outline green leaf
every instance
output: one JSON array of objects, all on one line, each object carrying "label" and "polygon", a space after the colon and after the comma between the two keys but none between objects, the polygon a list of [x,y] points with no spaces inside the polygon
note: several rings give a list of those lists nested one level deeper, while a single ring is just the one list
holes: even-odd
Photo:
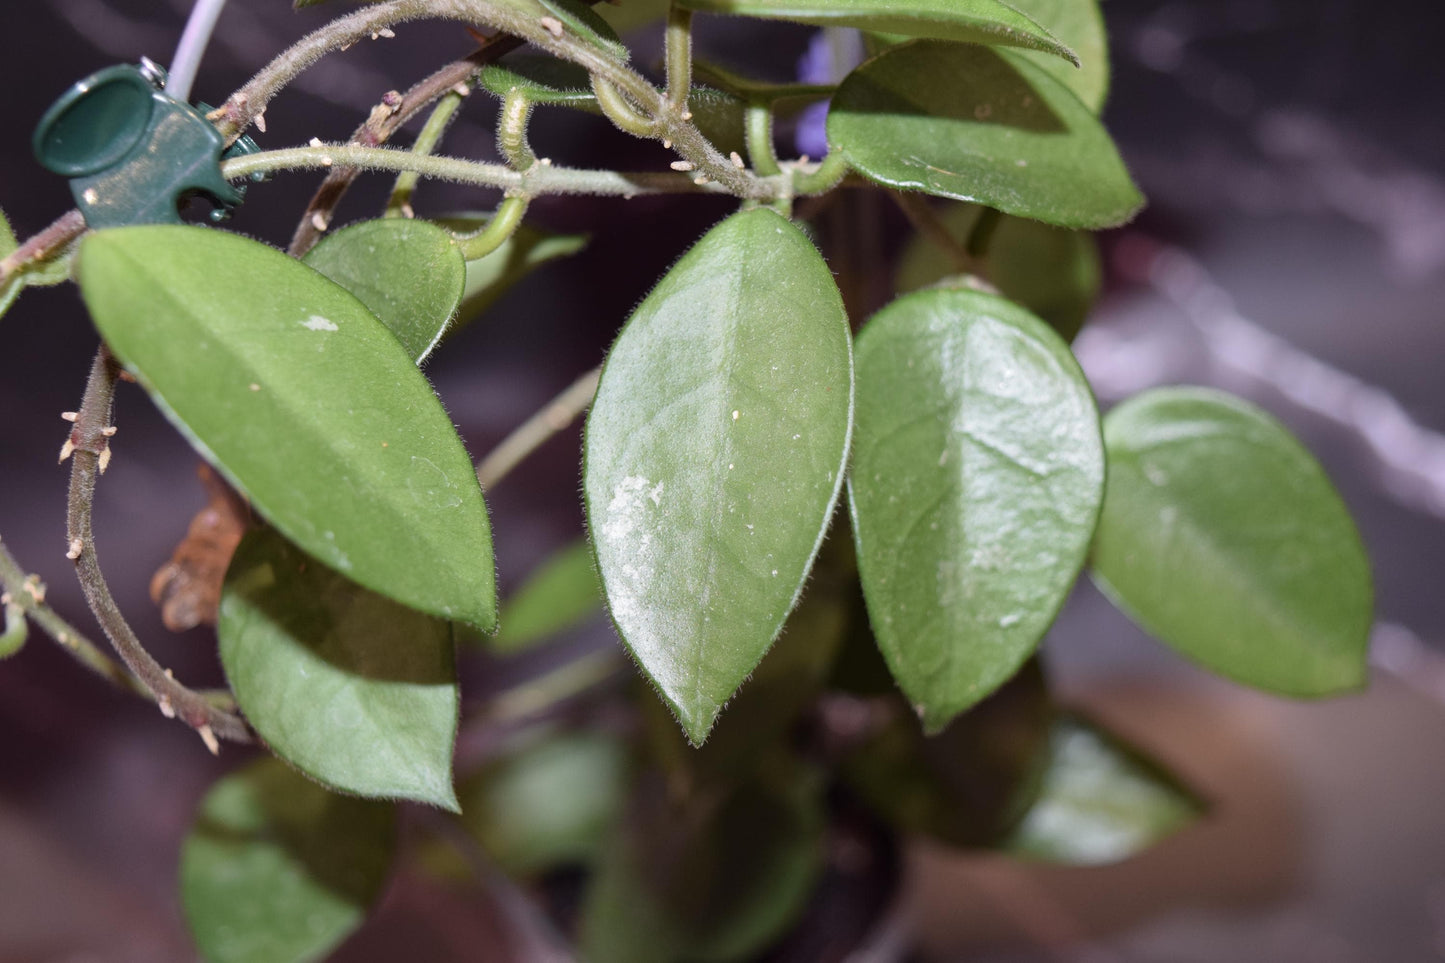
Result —
[{"label": "green leaf", "polygon": [[771,764],[778,748],[792,743],[791,729],[819,697],[847,629],[847,600],[831,561],[837,541],[836,535],[823,548],[801,599],[790,615],[780,637],[730,701],[727,715],[701,747],[692,747],[655,699],[643,702],[644,733],[650,750],[672,776],[694,784],[716,779],[729,783],[754,775],[760,768]]},{"label": "green leaf", "polygon": [[566,104],[584,107],[596,111],[596,101],[586,69],[569,61],[562,61],[551,56],[515,56],[503,62],[486,65],[478,74],[478,85],[501,98],[514,89],[522,92],[534,104]]},{"label": "green leaf", "polygon": [[980,847],[997,843],[1036,800],[1048,754],[1055,713],[1039,663],[1035,658],[1002,687],[933,736],[924,736],[915,721],[903,712],[903,706],[846,757],[842,769],[848,782],[868,806],[903,832],[925,834],[955,847]]},{"label": "green leaf", "polygon": [[1107,864],[1127,859],[1197,821],[1207,810],[1202,801],[1150,759],[1080,717],[1064,715],[1055,723],[1050,740],[1049,760],[1038,799],[999,848],[1017,855],[1054,863],[1084,866]]},{"label": "green leaf", "polygon": [[[1037,221],[1003,215],[993,230],[986,254],[988,279],[1008,298],[1042,318],[1066,340],[1071,342],[1083,325],[1102,286],[1102,268],[1097,244],[1091,234],[1054,227]],[[915,236],[899,260],[896,287],[902,293],[945,281],[957,268],[938,246]],[[939,217],[953,236],[963,243],[983,209],[975,205],[948,205]]]},{"label": "green leaf", "polygon": [[965,290],[934,289],[903,297],[876,315],[858,338],[856,439],[849,488],[859,568],[873,631],[895,679],[933,732],[1004,683],[1030,656],[1054,619],[1083,564],[1103,496],[1104,460],[1097,411],[1087,383],[1069,350],[1052,330],[1020,307],[993,296]]},{"label": "green leaf", "polygon": [[467,279],[467,264],[457,244],[448,232],[431,223],[403,218],[389,218],[358,223],[326,236],[304,258],[305,263],[352,293],[387,326],[418,365],[425,360],[439,342],[462,299]]},{"label": "green leaf", "polygon": [[969,43],[1006,45],[1042,50],[1073,64],[1079,63],[1073,51],[1039,24],[1009,4],[995,0],[684,0],[683,6],[702,12],[792,21],[826,27],[848,27]]},{"label": "green leaf", "polygon": [[583,622],[604,608],[591,546],[582,540],[578,540],[544,560],[516,592],[503,603],[499,633],[490,640],[492,649],[506,653],[518,652]]},{"label": "green leaf", "polygon": [[450,625],[372,593],[307,557],[273,531],[264,529],[248,533],[232,559],[222,594],[217,628],[222,663],[241,709],[261,737],[279,755],[325,785],[362,796],[414,799],[456,811],[450,768],[460,706]]},{"label": "green leaf", "polygon": [[358,927],[385,883],[391,862],[395,831],[394,807],[386,804],[334,795],[287,769],[274,759],[262,759],[217,782],[206,795],[180,854],[180,892],[185,916],[200,951],[209,963],[301,963],[321,959]]},{"label": "green leaf", "polygon": [[1228,395],[1204,389],[1174,388],[1146,392],[1115,408],[1104,422],[1110,469],[1107,496],[1094,547],[1093,572],[1100,587],[1151,634],[1210,669],[1242,683],[1288,696],[1315,697],[1356,689],[1367,681],[1366,651],[1372,620],[1372,588],[1369,563],[1350,515],[1318,463],[1277,421],[1258,409]]},{"label": "green leaf", "polygon": [[597,855],[624,807],[628,769],[626,746],[617,736],[603,731],[558,735],[533,740],[489,765],[462,785],[463,822],[501,869],[512,874],[532,874],[570,863],[588,863]]},{"label": "green leaf", "polygon": [[[18,248],[18,242],[3,211],[0,211],[0,258],[7,256]],[[24,284],[23,276],[17,276],[0,289],[0,318],[4,315],[17,297]]]},{"label": "green leaf", "polygon": [[846,461],[852,414],[851,348],[846,314],[830,271],[811,243],[795,226],[768,208],[734,214],[709,232],[675,265],[634,313],[609,354],[587,425],[584,488],[589,523],[610,611],[624,640],[696,745],[705,739],[723,704],[763,657],[796,601],[835,505]]},{"label": "green leaf", "polygon": [[1036,64],[1073,92],[1096,115],[1101,112],[1108,93],[1110,74],[1107,32],[1098,0],[1009,0],[1010,4],[1042,26],[1077,54],[1080,66],[1076,68],[1051,55],[1032,51],[1020,51],[1021,55]]},{"label": "green leaf", "polygon": [[[587,245],[587,235],[558,235],[524,224],[496,250],[482,258],[466,262],[467,277],[462,301],[453,323],[445,333],[449,336],[476,319],[513,286],[534,270],[550,261],[577,253]],[[492,215],[463,213],[437,219],[436,223],[456,233],[475,233],[489,222]]]},{"label": "green leaf", "polygon": [[781,934],[803,908],[822,869],[826,823],[822,802],[822,780],[804,768],[715,790],[693,793],[680,799],[666,798],[647,782],[626,830],[616,834],[597,869],[584,901],[579,954],[590,963],[632,963],[637,960],[724,961],[750,959]]},{"label": "green leaf", "polygon": [[495,623],[495,591],[489,521],[468,454],[426,380],[392,334],[353,296],[312,269],[257,242],[216,230],[175,226],[145,226],[96,232],[82,243],[79,272],[82,294],[103,337],[171,421],[267,519],[307,553],[367,587],[430,614],[463,620],[489,632]]},{"label": "green leaf", "polygon": [[1144,204],[1106,130],[1084,104],[1050,75],[1015,52],[979,46],[919,41],[891,48],[863,64],[845,79],[833,100],[827,122],[829,145],[843,152],[853,167],[875,181],[889,186],[982,203],[1005,212],[1068,227],[1095,228],[1115,226],[1128,221]]}]

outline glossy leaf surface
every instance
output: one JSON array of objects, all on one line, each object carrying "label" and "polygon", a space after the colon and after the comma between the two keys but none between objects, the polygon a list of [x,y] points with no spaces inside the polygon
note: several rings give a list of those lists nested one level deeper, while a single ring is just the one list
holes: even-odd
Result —
[{"label": "glossy leaf surface", "polygon": [[577,625],[603,610],[604,605],[591,546],[580,540],[546,558],[528,577],[518,590],[503,603],[499,633],[491,639],[491,648],[505,652],[519,651]]},{"label": "glossy leaf surface", "polygon": [[723,704],[762,658],[792,609],[820,542],[841,484],[851,424],[851,345],[844,308],[826,264],[800,230],[769,209],[737,213],[713,229],[676,264],[638,308],[610,352],[587,425],[584,488],[589,523],[610,612],[629,648],[675,712],[692,742],[701,744]]},{"label": "glossy leaf surface", "polygon": [[463,823],[502,870],[512,874],[532,874],[564,864],[588,863],[597,855],[623,809],[629,764],[625,744],[615,735],[603,731],[555,735],[534,740],[490,764],[461,787]]},{"label": "glossy leaf surface", "polygon": [[1366,651],[1372,620],[1372,587],[1368,561],[1349,513],[1313,456],[1271,416],[1233,397],[1205,389],[1174,388],[1146,392],[1115,408],[1104,422],[1110,465],[1108,492],[1094,548],[1093,570],[1100,587],[1151,634],[1212,670],[1248,685],[1293,696],[1319,696],[1360,688],[1367,679]]},{"label": "glossy leaf surface", "polygon": [[1015,854],[1049,862],[1073,865],[1099,865],[1125,860],[1197,821],[1206,810],[1202,802],[1155,763],[1081,717],[1063,715],[1056,721],[1050,739],[1049,758],[1037,800],[1000,848]]},{"label": "glossy leaf surface", "polygon": [[466,287],[467,265],[458,245],[446,231],[428,222],[404,218],[390,218],[356,223],[326,236],[305,255],[304,262],[353,294],[389,328],[415,362],[420,363],[430,355],[458,308]]},{"label": "glossy leaf surface", "polygon": [[204,958],[211,963],[301,963],[321,959],[359,925],[386,882],[394,843],[394,808],[388,804],[335,795],[300,776],[275,759],[260,759],[216,783],[204,798],[180,856],[180,893],[187,922]]},{"label": "glossy leaf surface", "polygon": [[[988,279],[1009,299],[1031,311],[1047,323],[1067,341],[1072,341],[1086,320],[1102,285],[1102,267],[1097,244],[1089,233],[1059,228],[1036,221],[1004,215],[994,228],[985,254]],[[903,293],[947,280],[957,270],[953,261],[936,245],[920,237],[914,237],[899,260],[896,288]],[[960,244],[967,238],[983,207],[951,204],[940,213],[940,220]]]},{"label": "glossy leaf surface", "polygon": [[1012,5],[1038,23],[1075,52],[1080,63],[1077,68],[1051,55],[1033,51],[1020,51],[1021,55],[1035,63],[1072,91],[1096,115],[1102,110],[1109,88],[1110,71],[1107,32],[1098,0],[1008,0]]},{"label": "glossy leaf surface", "polygon": [[1015,52],[981,46],[919,41],[891,48],[863,64],[845,79],[832,103],[827,124],[829,145],[845,154],[852,166],[869,178],[889,186],[982,203],[1005,212],[1066,227],[1103,228],[1127,222],[1144,204],[1106,130],[1084,104],[1050,75]]},{"label": "glossy leaf surface", "polygon": [[894,677],[932,731],[995,690],[1031,655],[1056,615],[1083,564],[1103,495],[1104,463],[1098,417],[1090,390],[1067,347],[1042,321],[1004,299],[971,291],[935,289],[900,298],[873,318],[858,339],[856,442],[849,487],[860,575],[874,633]]},{"label": "glossy leaf surface", "polygon": [[703,12],[793,21],[827,27],[848,27],[968,43],[1009,45],[1044,51],[1071,64],[1078,62],[1073,51],[1039,24],[1011,5],[999,0],[687,0],[682,5]]},{"label": "glossy leaf surface", "polygon": [[489,522],[469,457],[429,384],[394,337],[359,300],[320,274],[266,246],[219,230],[161,225],[101,231],[84,240],[78,268],[83,295],[101,334],[170,420],[266,518],[306,552],[363,585],[422,611],[491,629],[495,621],[495,591]]},{"label": "glossy leaf surface", "polygon": [[249,532],[233,558],[222,596],[217,627],[222,663],[242,711],[272,750],[318,781],[342,791],[364,796],[413,799],[456,810],[450,770],[459,709],[451,626],[369,591],[310,559],[270,529]]}]

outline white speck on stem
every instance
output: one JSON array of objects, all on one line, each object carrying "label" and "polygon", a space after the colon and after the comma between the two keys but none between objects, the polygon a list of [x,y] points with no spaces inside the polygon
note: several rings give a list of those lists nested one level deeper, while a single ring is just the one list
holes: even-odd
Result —
[{"label": "white speck on stem", "polygon": [[735,421],[739,420],[740,416],[740,410],[733,410],[731,414],[732,420]]},{"label": "white speck on stem", "polygon": [[552,17],[544,17],[539,20],[540,25],[556,38],[560,38],[563,34],[563,25],[560,20]]}]

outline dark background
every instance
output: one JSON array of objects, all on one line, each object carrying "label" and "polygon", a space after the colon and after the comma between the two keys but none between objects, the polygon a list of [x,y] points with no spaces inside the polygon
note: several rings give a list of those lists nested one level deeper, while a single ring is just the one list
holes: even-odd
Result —
[{"label": "dark background", "polygon": [[[1445,132],[1438,104],[1445,91],[1435,4],[1320,0],[1106,0],[1115,56],[1108,123],[1152,205],[1137,223],[1108,237],[1109,291],[1077,349],[1104,404],[1155,382],[1215,383],[1250,397],[1282,416],[1324,460],[1358,518],[1377,568],[1376,681],[1365,695],[1311,706],[1270,699],[1216,682],[1145,639],[1083,586],[1048,641],[1049,662],[1062,689],[1160,753],[1216,799],[1216,818],[1129,865],[1096,872],[1024,869],[917,849],[910,875],[926,951],[939,959],[1415,961],[1445,957],[1445,673],[1438,654],[1445,636],[1445,416]],[[212,760],[189,732],[82,671],[36,633],[22,654],[0,665],[0,960],[180,960],[192,957],[173,896],[176,850],[196,800],[243,752]],[[474,453],[483,452],[601,356],[617,327],[676,253],[730,208],[725,201],[601,200],[535,204],[538,223],[594,235],[585,253],[530,278],[426,369]],[[54,463],[96,342],[73,287],[27,290],[0,327],[0,533],[23,562],[46,579],[56,608],[91,628],[64,554],[64,471]],[[0,66],[8,80],[0,145],[0,204],[23,239],[72,206],[65,184],[31,160],[29,135],[44,108],[75,79],[114,62],[169,58],[185,16],[185,0],[64,0],[22,5],[9,0],[0,35]],[[191,454],[136,389],[121,392],[114,460],[97,496],[97,545],[122,604],[162,662],[196,685],[220,679],[207,633],[168,634],[144,592],[202,500]],[[402,87],[473,45],[456,27],[417,24],[328,60],[270,108],[264,146],[345,138],[383,90]],[[513,584],[549,549],[580,532],[576,437],[563,437],[490,495],[502,583]],[[487,922],[419,880],[405,879],[347,951],[357,957],[486,960]],[[194,94],[216,103],[323,13],[292,14],[283,0],[231,3]],[[620,154],[629,166],[662,168],[668,157],[592,122],[541,116],[534,138],[540,153],[580,165]],[[771,26],[777,48],[761,51],[744,25],[701,17],[699,41],[717,57],[786,74],[808,40],[806,29]],[[294,173],[255,189],[231,227],[282,246],[317,177]],[[475,95],[445,146],[450,154],[492,157],[491,103]],[[491,193],[424,184],[417,203],[425,212],[492,207]],[[373,176],[344,203],[337,222],[371,216],[390,184]],[[1161,244],[1173,271],[1140,269]],[[637,47],[643,64],[657,37],[644,34]]]}]

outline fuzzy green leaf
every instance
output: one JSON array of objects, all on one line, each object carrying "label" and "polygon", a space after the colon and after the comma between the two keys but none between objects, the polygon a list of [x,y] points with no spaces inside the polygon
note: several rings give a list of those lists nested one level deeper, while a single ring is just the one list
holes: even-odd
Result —
[{"label": "fuzzy green leaf", "polygon": [[1055,722],[1050,739],[1049,757],[1037,799],[1015,829],[997,848],[1021,856],[1048,862],[1082,866],[1100,865],[1125,860],[1197,821],[1207,808],[1197,797],[1154,762],[1079,716],[1063,715]]},{"label": "fuzzy green leaf", "polygon": [[387,804],[335,795],[301,777],[274,759],[262,759],[215,783],[204,799],[181,852],[179,888],[185,916],[200,951],[208,963],[305,963],[323,958],[362,922],[367,909],[379,895],[389,873],[395,834],[394,808]]},{"label": "fuzzy green leaf", "polygon": [[520,651],[581,623],[604,608],[591,546],[580,540],[546,558],[514,594],[503,602],[499,633],[490,640],[491,647],[498,651],[509,653]]},{"label": "fuzzy green leaf", "polygon": [[[987,278],[1008,298],[1042,318],[1067,341],[1072,341],[1084,324],[1102,285],[1102,267],[1097,244],[1090,233],[1054,227],[1037,221],[1003,215],[993,230],[986,254]],[[955,264],[938,246],[921,237],[914,237],[899,260],[896,287],[902,293],[944,281],[957,270]],[[963,243],[984,208],[973,205],[949,204],[939,218],[955,238]]]},{"label": "fuzzy green leaf", "polygon": [[249,532],[233,558],[223,590],[217,627],[222,663],[241,710],[273,751],[325,785],[362,796],[414,799],[456,811],[450,770],[459,708],[451,625],[372,593],[313,561],[270,529]]},{"label": "fuzzy green leaf", "polygon": [[1365,684],[1373,599],[1369,562],[1346,507],[1311,454],[1271,416],[1231,396],[1204,389],[1175,388],[1146,392],[1115,408],[1104,422],[1110,469],[1107,497],[1094,548],[1093,572],[1101,588],[1151,634],[1210,669],[1242,683],[1286,695],[1311,698],[1356,689]]},{"label": "fuzzy green leaf", "polygon": [[1096,114],[1101,112],[1108,93],[1110,74],[1108,39],[1103,16],[1097,0],[1009,0],[1010,4],[1042,26],[1077,54],[1080,66],[1076,68],[1054,56],[1042,52],[1020,51],[1021,55],[1035,63],[1075,93],[1086,106]]},{"label": "fuzzy green leaf", "polygon": [[826,27],[846,27],[969,43],[1006,45],[1044,51],[1073,65],[1079,62],[1073,51],[1037,22],[1002,0],[684,0],[683,6],[702,12],[792,21]]},{"label": "fuzzy green leaf", "polygon": [[918,41],[889,49],[863,64],[845,79],[833,101],[827,124],[829,142],[862,174],[885,185],[982,203],[1009,213],[1067,227],[1100,228],[1126,223],[1144,203],[1105,128],[1077,97],[1045,71],[1015,52],[981,46]]},{"label": "fuzzy green leaf", "polygon": [[148,225],[97,232],[83,241],[79,267],[81,289],[100,333],[168,417],[226,478],[248,495],[256,509],[306,552],[357,582],[417,609],[491,630],[495,622],[495,591],[489,521],[469,457],[427,381],[390,331],[356,298],[314,270],[257,242],[212,229]]},{"label": "fuzzy green leaf", "polygon": [[851,347],[845,311],[830,272],[815,248],[793,224],[767,208],[732,215],[707,234],[668,273],[635,312],[610,352],[587,425],[584,488],[589,523],[610,611],[627,645],[696,744],[703,742],[722,706],[768,650],[797,599],[837,498],[847,454],[852,408]]},{"label": "fuzzy green leaf", "polygon": [[874,633],[895,679],[933,731],[995,690],[1032,654],[1060,608],[1082,567],[1103,496],[1104,461],[1098,416],[1088,385],[1068,348],[1042,321],[1002,298],[965,290],[934,289],[901,298],[875,316],[858,339],[856,440],[849,489],[860,576]]},{"label": "fuzzy green leaf", "polygon": [[352,293],[386,325],[418,365],[425,360],[438,343],[462,300],[467,280],[467,264],[456,242],[447,232],[430,223],[404,218],[388,218],[357,223],[325,237],[304,258],[305,263]]}]

